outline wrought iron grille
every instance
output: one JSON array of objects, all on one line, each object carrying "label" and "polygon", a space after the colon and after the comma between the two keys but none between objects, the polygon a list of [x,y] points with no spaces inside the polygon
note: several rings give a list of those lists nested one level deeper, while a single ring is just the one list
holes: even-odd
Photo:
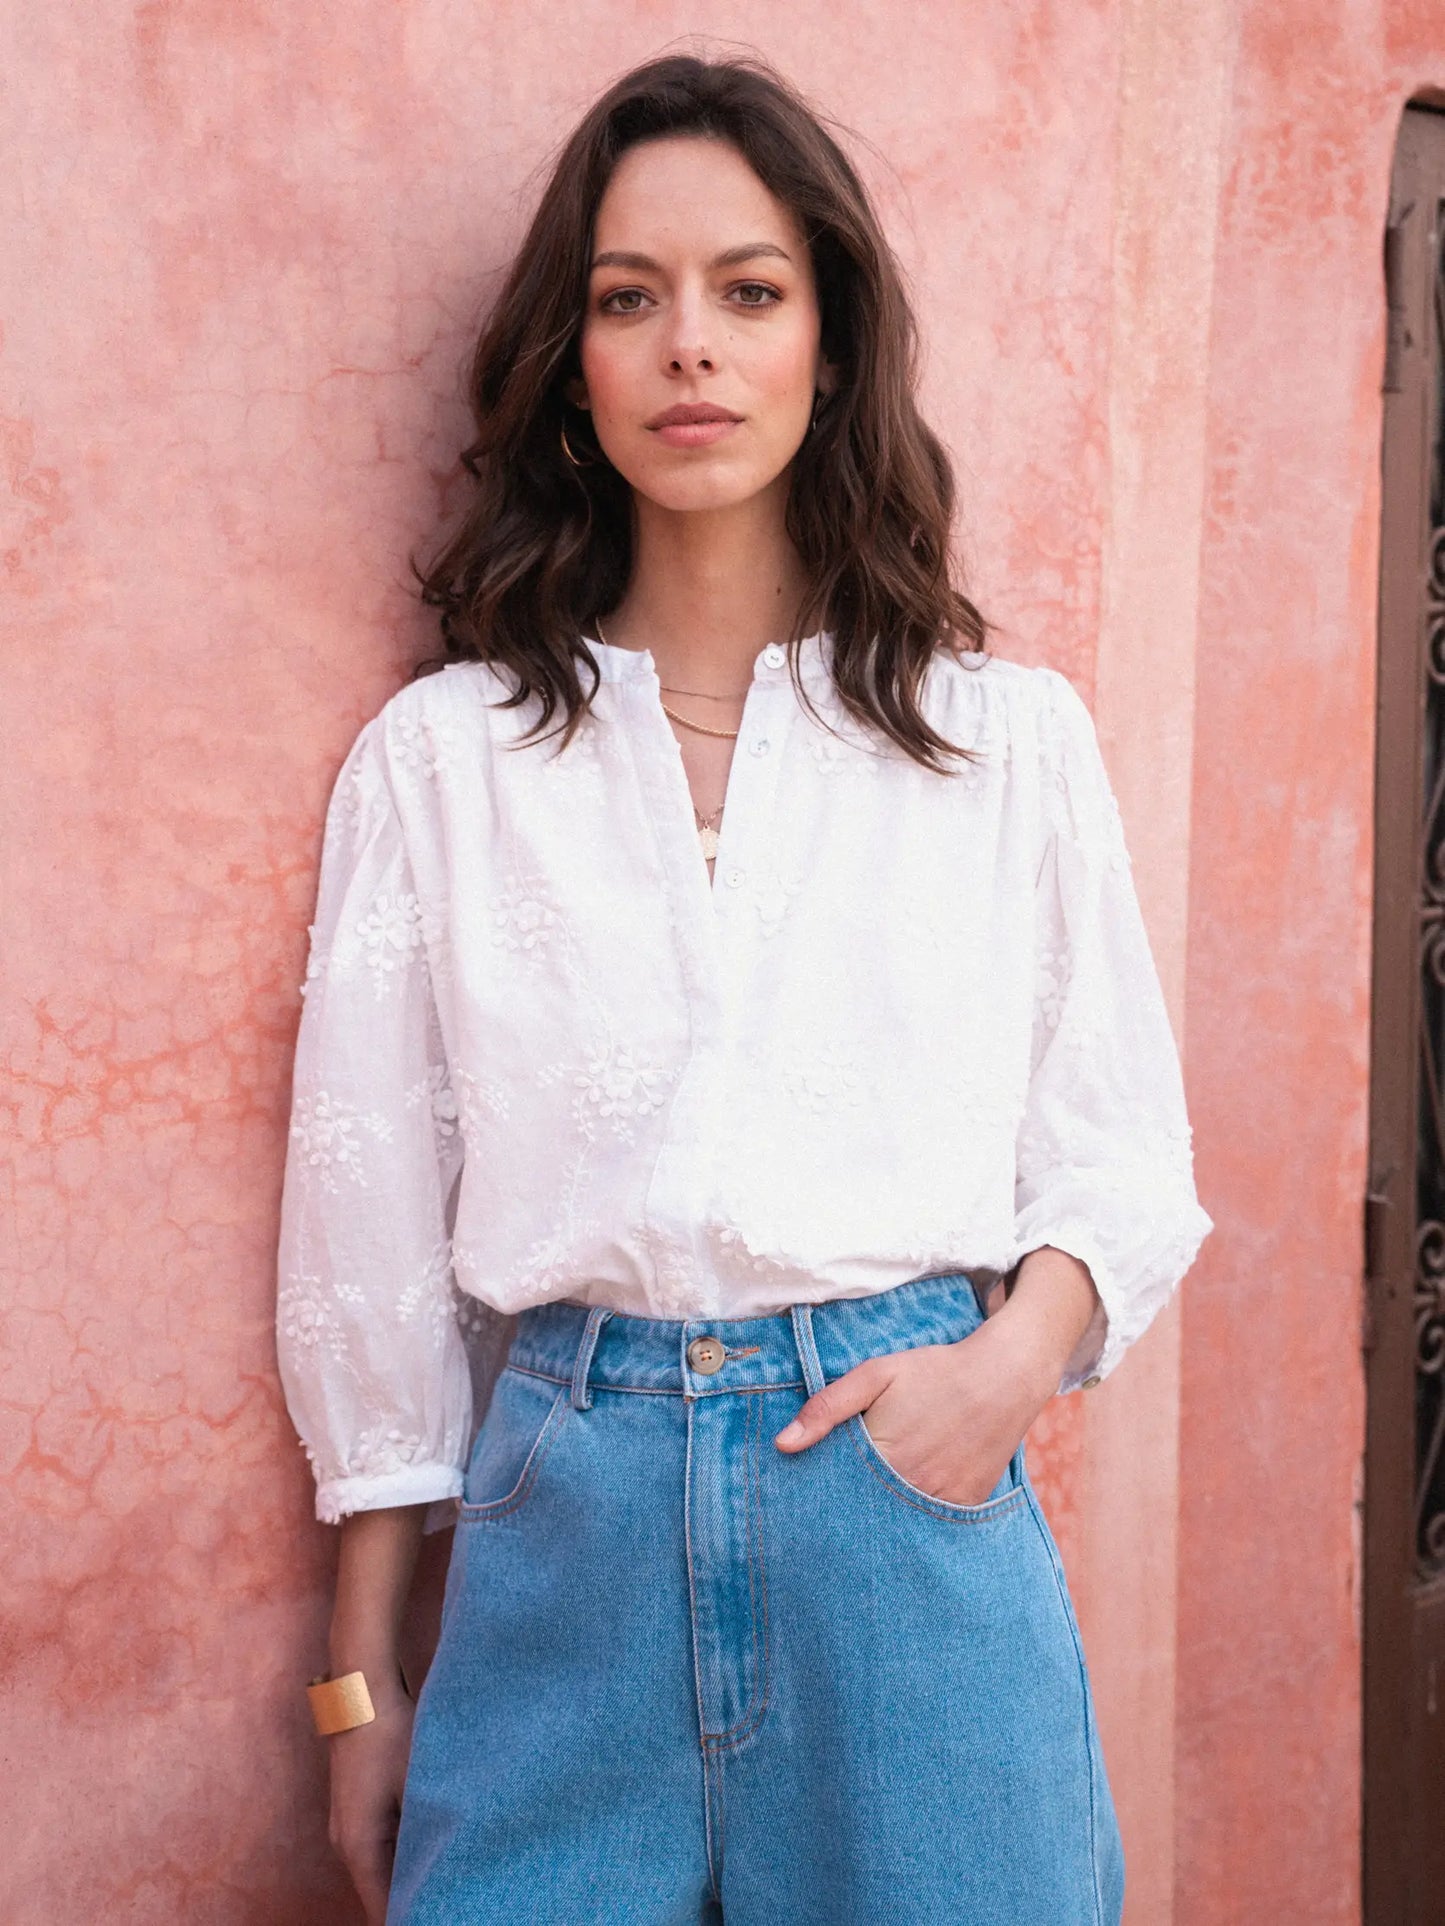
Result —
[{"label": "wrought iron grille", "polygon": [[1427,626],[1420,907],[1421,1012],[1416,1259],[1414,1295],[1416,1353],[1416,1553],[1422,1576],[1433,1577],[1445,1572],[1445,203],[1437,203],[1432,232],[1433,260],[1431,430],[1428,563],[1425,617]]}]

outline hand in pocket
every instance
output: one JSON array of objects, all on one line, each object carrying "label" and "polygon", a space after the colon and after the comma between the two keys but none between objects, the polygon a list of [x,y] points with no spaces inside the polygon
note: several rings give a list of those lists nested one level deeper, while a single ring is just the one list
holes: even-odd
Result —
[{"label": "hand in pocket", "polygon": [[916,1347],[867,1359],[808,1398],[798,1415],[774,1440],[782,1450],[804,1450],[848,1418],[859,1414],[876,1449],[905,1481],[938,1500],[963,1506],[984,1504],[996,1489],[1027,1430],[1057,1387],[1058,1373],[1049,1374],[1003,1319],[990,1318],[958,1342]]}]

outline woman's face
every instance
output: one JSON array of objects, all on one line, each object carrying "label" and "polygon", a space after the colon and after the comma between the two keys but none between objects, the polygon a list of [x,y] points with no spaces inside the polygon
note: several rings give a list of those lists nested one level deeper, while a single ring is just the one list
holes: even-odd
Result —
[{"label": "woman's face", "polygon": [[[667,510],[691,512],[736,506],[780,482],[808,430],[816,391],[830,391],[834,377],[820,350],[820,318],[809,250],[793,213],[774,197],[734,147],[716,138],[674,137],[634,145],[621,159],[599,205],[580,348],[582,377],[570,397],[590,410],[601,450],[639,495]],[[711,418],[671,420],[674,411]]]}]

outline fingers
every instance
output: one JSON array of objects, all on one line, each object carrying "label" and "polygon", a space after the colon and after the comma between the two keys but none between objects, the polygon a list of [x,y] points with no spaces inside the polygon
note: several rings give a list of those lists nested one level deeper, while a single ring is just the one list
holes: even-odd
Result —
[{"label": "fingers", "polygon": [[338,1849],[369,1921],[381,1926],[385,1916],[391,1877],[393,1855],[390,1849],[372,1840],[347,1851],[344,1847]]},{"label": "fingers", "polygon": [[867,1408],[887,1385],[892,1375],[886,1358],[878,1357],[865,1360],[809,1397],[795,1418],[775,1436],[775,1445],[786,1451],[802,1450],[822,1439],[839,1423]]},{"label": "fingers", "polygon": [[376,1804],[371,1800],[350,1805],[334,1800],[328,1831],[331,1846],[343,1863],[366,1913],[368,1926],[383,1926],[394,1864],[399,1818],[400,1796],[387,1791]]}]

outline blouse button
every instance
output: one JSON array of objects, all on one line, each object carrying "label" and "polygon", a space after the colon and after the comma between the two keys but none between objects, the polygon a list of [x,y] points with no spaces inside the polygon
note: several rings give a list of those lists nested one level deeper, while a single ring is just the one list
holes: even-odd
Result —
[{"label": "blouse button", "polygon": [[1092,1375],[1082,1381],[1082,1388],[1086,1389],[1093,1388],[1100,1384],[1103,1381],[1099,1375]]},{"label": "blouse button", "polygon": [[750,745],[752,755],[760,757],[766,755],[770,748],[770,742],[767,737],[754,739]]},{"label": "blouse button", "polygon": [[727,872],[725,880],[728,886],[734,888],[740,887],[745,879],[744,871],[738,868],[733,868]]},{"label": "blouse button", "polygon": [[782,646],[775,643],[766,646],[762,653],[765,664],[770,667],[775,668],[783,666],[786,660],[786,652]]}]

